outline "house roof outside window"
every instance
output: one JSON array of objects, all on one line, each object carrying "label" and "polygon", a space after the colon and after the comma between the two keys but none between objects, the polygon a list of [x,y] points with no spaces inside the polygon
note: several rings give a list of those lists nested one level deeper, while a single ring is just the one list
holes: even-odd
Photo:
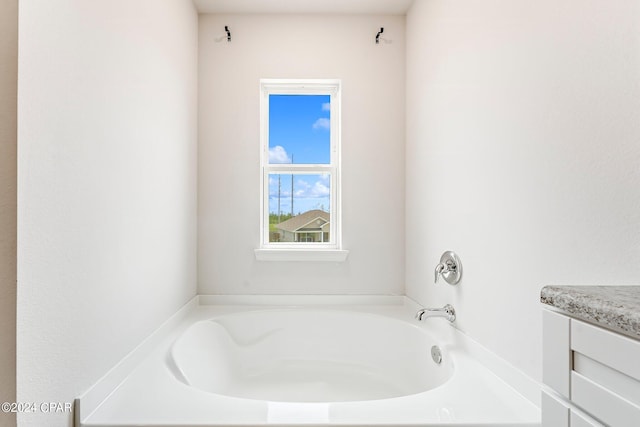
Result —
[{"label": "house roof outside window", "polygon": [[[306,229],[322,230],[325,225],[329,223],[330,219],[330,214],[322,210],[311,210],[300,214],[280,223],[275,225],[276,228],[282,230],[290,232],[295,232]],[[317,224],[316,221],[320,221]]]}]

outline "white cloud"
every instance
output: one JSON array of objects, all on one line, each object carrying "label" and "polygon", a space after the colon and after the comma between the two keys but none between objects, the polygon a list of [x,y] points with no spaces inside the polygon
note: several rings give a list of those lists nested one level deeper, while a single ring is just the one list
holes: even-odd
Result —
[{"label": "white cloud", "polygon": [[330,195],[330,191],[329,187],[323,180],[322,175],[319,180],[313,183],[310,183],[306,181],[301,179],[296,182],[296,190],[293,194],[298,198],[318,198],[327,197]]},{"label": "white cloud", "polygon": [[[305,212],[314,209],[328,210],[330,205],[330,174],[320,174],[316,175],[295,175],[295,188],[293,192],[294,200],[294,210],[296,214]],[[270,179],[270,197],[270,212],[276,212],[279,198],[281,211],[287,213],[291,211],[291,183],[290,179],[291,175],[283,175],[281,190],[279,193],[277,178]]]},{"label": "white cloud", "polygon": [[287,164],[292,162],[291,159],[284,148],[281,146],[276,146],[269,149],[269,164]]},{"label": "white cloud", "polygon": [[294,193],[295,197],[300,198],[305,198],[310,197],[308,193],[311,186],[308,182],[301,179],[300,179],[296,181],[296,186],[297,190]]},{"label": "white cloud", "polygon": [[322,111],[330,111],[330,104],[328,101],[327,103],[323,103],[322,106]]},{"label": "white cloud", "polygon": [[324,184],[320,181],[317,181],[311,190],[310,194],[314,197],[322,197],[329,196],[330,192],[329,187]]},{"label": "white cloud", "polygon": [[329,130],[330,128],[330,119],[328,118],[318,118],[312,126],[313,130]]}]

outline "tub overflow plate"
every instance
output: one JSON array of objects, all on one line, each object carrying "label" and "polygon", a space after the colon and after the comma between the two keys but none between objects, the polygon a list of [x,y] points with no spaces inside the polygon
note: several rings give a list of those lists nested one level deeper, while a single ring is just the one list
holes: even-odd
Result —
[{"label": "tub overflow plate", "polygon": [[442,355],[441,351],[438,346],[435,346],[435,345],[431,347],[431,355],[433,360],[436,364],[440,364],[442,361]]}]

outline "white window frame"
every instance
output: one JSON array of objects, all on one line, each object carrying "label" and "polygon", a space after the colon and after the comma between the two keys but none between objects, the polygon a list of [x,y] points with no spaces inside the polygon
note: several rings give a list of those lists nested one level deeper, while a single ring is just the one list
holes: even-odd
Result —
[{"label": "white window frame", "polygon": [[[313,260],[344,261],[348,253],[342,249],[341,183],[341,154],[340,145],[341,129],[340,125],[341,113],[341,81],[336,79],[260,79],[260,86],[260,233],[260,248],[255,251],[258,260],[277,260],[300,261]],[[269,95],[289,95],[330,95],[330,164],[269,164]],[[330,217],[329,232],[330,242],[323,243],[287,242],[269,242],[269,175],[278,173],[300,175],[330,173]]]}]

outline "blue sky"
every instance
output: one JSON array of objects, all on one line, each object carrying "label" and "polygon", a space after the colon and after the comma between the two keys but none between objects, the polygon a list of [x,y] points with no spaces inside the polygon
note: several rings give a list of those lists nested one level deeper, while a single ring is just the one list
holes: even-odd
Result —
[{"label": "blue sky", "polygon": [[[318,175],[305,175],[297,174],[293,176],[293,191],[294,199],[293,201],[294,215],[314,209],[321,209],[328,212],[330,211],[330,178],[328,174]],[[278,214],[278,187],[280,183],[280,210],[282,214],[286,214],[291,213],[292,174],[269,174],[269,190],[270,194],[269,203],[269,212]]]},{"label": "blue sky", "polygon": [[[270,95],[269,104],[269,164],[330,164],[330,95]],[[329,175],[310,175],[296,174],[293,179],[294,215],[313,209],[323,209],[329,212]],[[281,175],[280,180],[280,208],[283,213],[291,213],[291,175]],[[278,176],[272,173],[269,178],[269,190],[270,194],[269,209],[270,213],[278,213]]]},{"label": "blue sky", "polygon": [[329,128],[330,120],[329,95],[270,95],[269,102],[269,139],[270,163],[321,164],[328,164],[330,160],[330,135]]}]

